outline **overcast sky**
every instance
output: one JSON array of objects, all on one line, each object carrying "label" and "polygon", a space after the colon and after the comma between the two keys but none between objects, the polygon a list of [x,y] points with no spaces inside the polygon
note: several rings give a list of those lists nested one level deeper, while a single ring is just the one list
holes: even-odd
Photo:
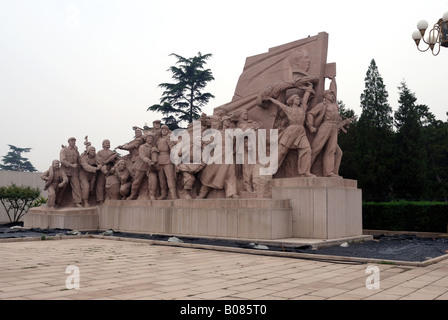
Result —
[{"label": "overcast sky", "polygon": [[402,0],[352,1],[311,1],[187,0],[154,1],[150,0],[0,0],[0,160],[9,150],[8,144],[32,148],[31,152],[24,154],[39,171],[47,170],[52,160],[58,158],[61,144],[67,144],[67,139],[72,136],[77,137],[77,145],[83,150],[84,136],[88,135],[93,145],[100,149],[102,140],[110,139],[113,148],[133,139],[132,125],[141,126],[161,118],[161,114],[146,111],[148,106],[159,103],[162,91],[157,84],[171,81],[171,74],[166,70],[177,61],[168,54],[175,53],[185,57],[193,57],[199,52],[213,54],[207,64],[216,79],[205,88],[216,96],[203,111],[211,115],[214,108],[230,102],[247,57],[265,52],[270,48],[324,32],[329,33],[328,62],[337,62],[338,99],[360,116],[360,96],[364,88],[364,78],[371,60],[375,59],[389,94],[389,103],[395,111],[398,107],[398,86],[404,80],[411,91],[415,93],[418,103],[426,104],[439,120],[447,121],[448,104],[446,100],[448,61],[448,48],[442,48],[439,56],[418,52],[411,37],[418,21],[425,18],[431,26],[448,10],[448,0],[406,1]]}]

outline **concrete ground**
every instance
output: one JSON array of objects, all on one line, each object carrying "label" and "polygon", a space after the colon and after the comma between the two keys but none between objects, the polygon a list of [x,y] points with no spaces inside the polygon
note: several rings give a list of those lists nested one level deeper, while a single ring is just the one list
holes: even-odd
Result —
[{"label": "concrete ground", "polygon": [[316,260],[200,249],[196,248],[160,245],[145,241],[114,240],[82,237],[73,239],[35,241],[0,241],[0,300],[96,300],[138,300],[143,299],[160,300],[327,300],[448,300],[448,258],[424,267],[395,265],[366,262],[320,261]]}]

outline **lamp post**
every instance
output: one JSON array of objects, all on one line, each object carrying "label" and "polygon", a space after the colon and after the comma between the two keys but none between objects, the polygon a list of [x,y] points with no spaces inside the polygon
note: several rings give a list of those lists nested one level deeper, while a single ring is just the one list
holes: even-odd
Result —
[{"label": "lamp post", "polygon": [[[413,32],[412,37],[416,44],[418,50],[425,53],[429,48],[434,56],[439,54],[441,46],[448,47],[448,12],[446,12],[441,19],[438,20],[438,21],[428,33],[427,39],[423,38],[428,27],[428,22],[424,20],[419,21],[417,25],[417,30]],[[419,48],[419,45],[421,40],[429,46],[423,50]]]}]

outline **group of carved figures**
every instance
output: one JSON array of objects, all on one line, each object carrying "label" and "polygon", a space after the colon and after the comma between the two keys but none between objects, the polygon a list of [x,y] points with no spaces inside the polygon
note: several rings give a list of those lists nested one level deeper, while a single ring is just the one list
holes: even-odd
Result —
[{"label": "group of carved figures", "polygon": [[[100,205],[107,199],[120,199],[124,200],[145,199],[153,200],[176,199],[182,194],[182,198],[188,199],[197,198],[202,199],[207,197],[212,190],[220,190],[225,198],[239,198],[238,183],[242,184],[242,191],[262,198],[270,177],[259,175],[260,163],[248,161],[250,144],[246,143],[243,163],[238,165],[234,162],[207,163],[202,160],[199,164],[190,161],[173,164],[170,157],[171,151],[175,144],[182,143],[182,138],[175,142],[170,139],[171,131],[157,119],[151,128],[143,128],[134,127],[135,135],[134,139],[116,148],[130,152],[125,156],[121,156],[114,150],[110,150],[110,140],[103,140],[102,149],[97,152],[86,137],[84,143],[87,149],[80,155],[75,138],[68,138],[68,146],[62,146],[59,160],[54,160],[51,167],[42,175],[48,195],[48,207],[70,205],[63,201],[66,188],[70,185],[71,195],[71,204],[77,207],[88,207],[94,201]],[[350,123],[341,120],[334,90],[326,90],[323,95],[323,101],[307,111],[308,95],[291,94],[284,103],[268,94],[262,99],[272,103],[282,110],[287,119],[278,136],[278,168],[291,150],[297,150],[297,170],[300,177],[316,177],[311,172],[311,168],[318,155],[322,153],[322,177],[338,177],[338,169],[342,153],[337,143],[338,132]],[[189,146],[191,161],[195,148],[200,152],[209,144],[224,143],[226,129],[234,128],[258,130],[263,124],[249,119],[248,110],[243,110],[238,116],[220,111],[210,116],[203,114],[200,119],[201,132],[210,128],[222,134],[204,139],[192,139]],[[311,144],[306,133],[314,135]]]}]

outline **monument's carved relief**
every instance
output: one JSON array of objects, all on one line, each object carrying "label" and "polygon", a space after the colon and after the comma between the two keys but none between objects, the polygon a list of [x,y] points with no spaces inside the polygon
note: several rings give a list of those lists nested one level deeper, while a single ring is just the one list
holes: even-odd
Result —
[{"label": "monument's carved relief", "polygon": [[[212,115],[204,114],[186,129],[172,132],[158,120],[153,122],[153,128],[133,126],[134,138],[112,150],[110,140],[104,139],[101,150],[97,151],[85,137],[86,150],[80,155],[74,138],[68,139],[68,146],[63,146],[60,156],[42,176],[49,193],[48,207],[74,206],[78,207],[101,204],[107,199],[122,200],[162,200],[218,198],[270,198],[269,184],[272,179],[287,177],[300,177],[304,179],[316,177],[328,177],[341,178],[338,171],[343,152],[338,145],[338,133],[346,131],[352,119],[345,119],[340,115],[337,100],[335,63],[326,64],[328,34],[322,33],[315,37],[311,37],[270,49],[267,53],[247,58],[245,67],[239,79],[232,102],[215,108]],[[118,155],[117,149],[126,154]]]}]

